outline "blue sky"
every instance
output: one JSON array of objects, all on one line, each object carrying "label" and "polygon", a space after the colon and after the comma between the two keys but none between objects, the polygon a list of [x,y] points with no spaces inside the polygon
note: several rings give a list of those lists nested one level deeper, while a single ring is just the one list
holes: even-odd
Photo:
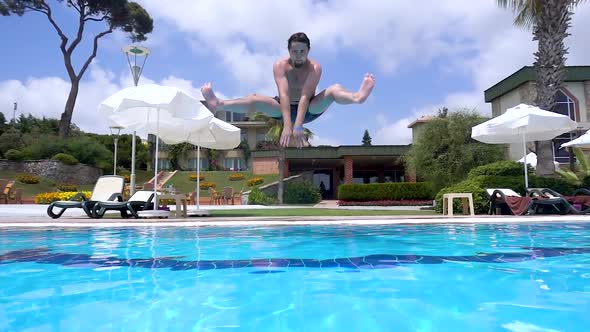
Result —
[{"label": "blue sky", "polygon": [[[490,105],[484,102],[483,91],[525,65],[532,65],[535,46],[530,32],[513,26],[511,12],[498,8],[495,0],[460,0],[446,1],[426,0],[419,4],[405,1],[378,0],[300,1],[293,2],[264,0],[251,1],[139,0],[154,19],[154,31],[143,45],[151,50],[140,84],[155,83],[180,87],[201,99],[199,87],[209,80],[220,97],[233,98],[252,93],[276,95],[272,74],[272,63],[279,57],[286,56],[286,40],[292,32],[305,31],[312,41],[310,56],[323,64],[323,74],[318,91],[337,82],[351,90],[357,90],[364,74],[371,71],[376,77],[376,86],[370,98],[362,105],[334,105],[321,117],[307,126],[317,135],[311,144],[360,144],[364,130],[368,129],[374,144],[409,144],[412,137],[407,125],[419,116],[433,114],[443,105],[451,109],[474,108],[484,114],[490,114]],[[19,113],[56,118],[62,113],[69,87],[56,33],[42,14],[30,13],[22,17],[0,17],[2,56],[0,67],[0,110],[10,120],[13,102],[19,102]],[[101,40],[98,55],[83,79],[73,121],[86,132],[108,133],[108,123],[98,116],[96,109],[100,102],[114,92],[133,84],[122,47],[131,43],[122,32],[116,32]],[[583,40],[590,29],[590,4],[585,4],[576,11],[567,43],[570,49],[567,65],[589,65],[590,45]],[[69,35],[73,35],[76,19],[72,10],[49,0],[54,5],[57,20]],[[77,68],[90,51],[89,37],[77,51]],[[89,34],[102,29],[102,24],[88,28]]]}]

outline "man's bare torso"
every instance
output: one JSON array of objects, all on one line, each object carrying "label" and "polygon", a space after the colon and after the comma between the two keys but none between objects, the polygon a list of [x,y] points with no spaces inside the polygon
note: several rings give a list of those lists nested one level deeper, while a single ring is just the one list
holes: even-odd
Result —
[{"label": "man's bare torso", "polygon": [[[280,61],[281,68],[284,70],[288,83],[289,99],[291,104],[297,104],[301,98],[302,90],[304,84],[310,73],[317,64],[314,60],[308,59],[307,63],[300,68],[296,68],[290,64],[289,58],[285,58]],[[314,90],[314,96],[315,94],[315,88]]]}]

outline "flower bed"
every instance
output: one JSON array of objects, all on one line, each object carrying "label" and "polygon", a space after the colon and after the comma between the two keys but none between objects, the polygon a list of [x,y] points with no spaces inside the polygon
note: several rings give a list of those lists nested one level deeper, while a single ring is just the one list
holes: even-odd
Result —
[{"label": "flower bed", "polygon": [[[53,192],[43,193],[36,195],[35,200],[35,204],[48,204],[55,201],[65,201],[69,200],[75,196],[76,194],[81,193],[88,199],[91,197],[92,193],[91,191],[85,191],[79,192],[73,191],[71,192]],[[82,201],[82,199],[79,200]]]}]

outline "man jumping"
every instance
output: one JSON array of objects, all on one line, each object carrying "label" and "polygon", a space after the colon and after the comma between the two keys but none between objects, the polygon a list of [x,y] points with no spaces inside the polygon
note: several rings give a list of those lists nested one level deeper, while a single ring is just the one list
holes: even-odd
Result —
[{"label": "man jumping", "polygon": [[253,114],[256,110],[274,118],[283,119],[283,130],[280,140],[280,144],[285,147],[289,146],[292,135],[300,148],[304,140],[304,129],[302,125],[315,119],[328,109],[332,102],[340,104],[363,103],[371,93],[376,80],[372,74],[366,74],[357,93],[344,89],[339,83],[330,86],[316,95],[315,92],[321,77],[321,65],[308,57],[310,46],[310,41],[305,33],[300,32],[292,35],[288,40],[289,57],[277,60],[273,66],[273,74],[278,90],[278,97],[263,96],[254,94],[231,100],[221,100],[217,98],[212,89],[211,83],[207,83],[200,88],[208,108],[213,112],[218,111],[228,111]]}]

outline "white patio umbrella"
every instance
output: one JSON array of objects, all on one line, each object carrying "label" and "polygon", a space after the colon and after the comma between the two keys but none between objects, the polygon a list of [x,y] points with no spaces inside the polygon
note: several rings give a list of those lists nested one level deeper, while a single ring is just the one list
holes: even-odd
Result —
[{"label": "white patio umbrella", "polygon": [[568,116],[553,112],[546,111],[534,106],[523,104],[519,105],[509,109],[503,114],[483,123],[473,127],[471,137],[482,142],[492,144],[522,143],[523,147],[525,184],[528,189],[528,177],[526,169],[526,141],[539,141],[550,140],[562,134],[576,129],[577,123],[569,118]]},{"label": "white patio umbrella", "polygon": [[587,148],[590,147],[590,130],[584,134],[577,138],[569,142],[563,143],[560,147],[562,148],[570,146],[583,147]]},{"label": "white patio umbrella", "polygon": [[[208,213],[200,209],[200,182],[199,178],[200,172],[200,147],[223,150],[236,148],[240,144],[241,136],[240,128],[234,126],[217,118],[212,118],[208,126],[200,128],[191,126],[191,122],[184,122],[176,127],[170,127],[160,131],[160,137],[166,144],[176,144],[186,142],[197,146],[197,165],[196,169],[197,175],[197,184],[196,188],[197,198],[197,210],[191,213],[196,214],[203,215]],[[204,106],[203,110],[207,110]]]},{"label": "white patio umbrella", "polygon": [[[517,161],[521,163],[526,163],[534,168],[536,168],[537,162],[537,155],[533,152],[531,152],[522,158]],[[555,161],[554,160],[554,165],[556,169],[559,169],[559,163]]]},{"label": "white patio umbrella", "polygon": [[[99,112],[110,120],[109,121],[123,127],[156,135],[156,141],[154,174],[155,178],[154,187],[154,195],[157,191],[157,181],[159,144],[159,129],[166,130],[187,124],[194,128],[206,127],[214,116],[210,111],[202,109],[200,101],[194,98],[187,93],[177,88],[153,84],[148,84],[123,89],[104,100],[98,107]],[[158,208],[154,205],[154,211]]]}]

